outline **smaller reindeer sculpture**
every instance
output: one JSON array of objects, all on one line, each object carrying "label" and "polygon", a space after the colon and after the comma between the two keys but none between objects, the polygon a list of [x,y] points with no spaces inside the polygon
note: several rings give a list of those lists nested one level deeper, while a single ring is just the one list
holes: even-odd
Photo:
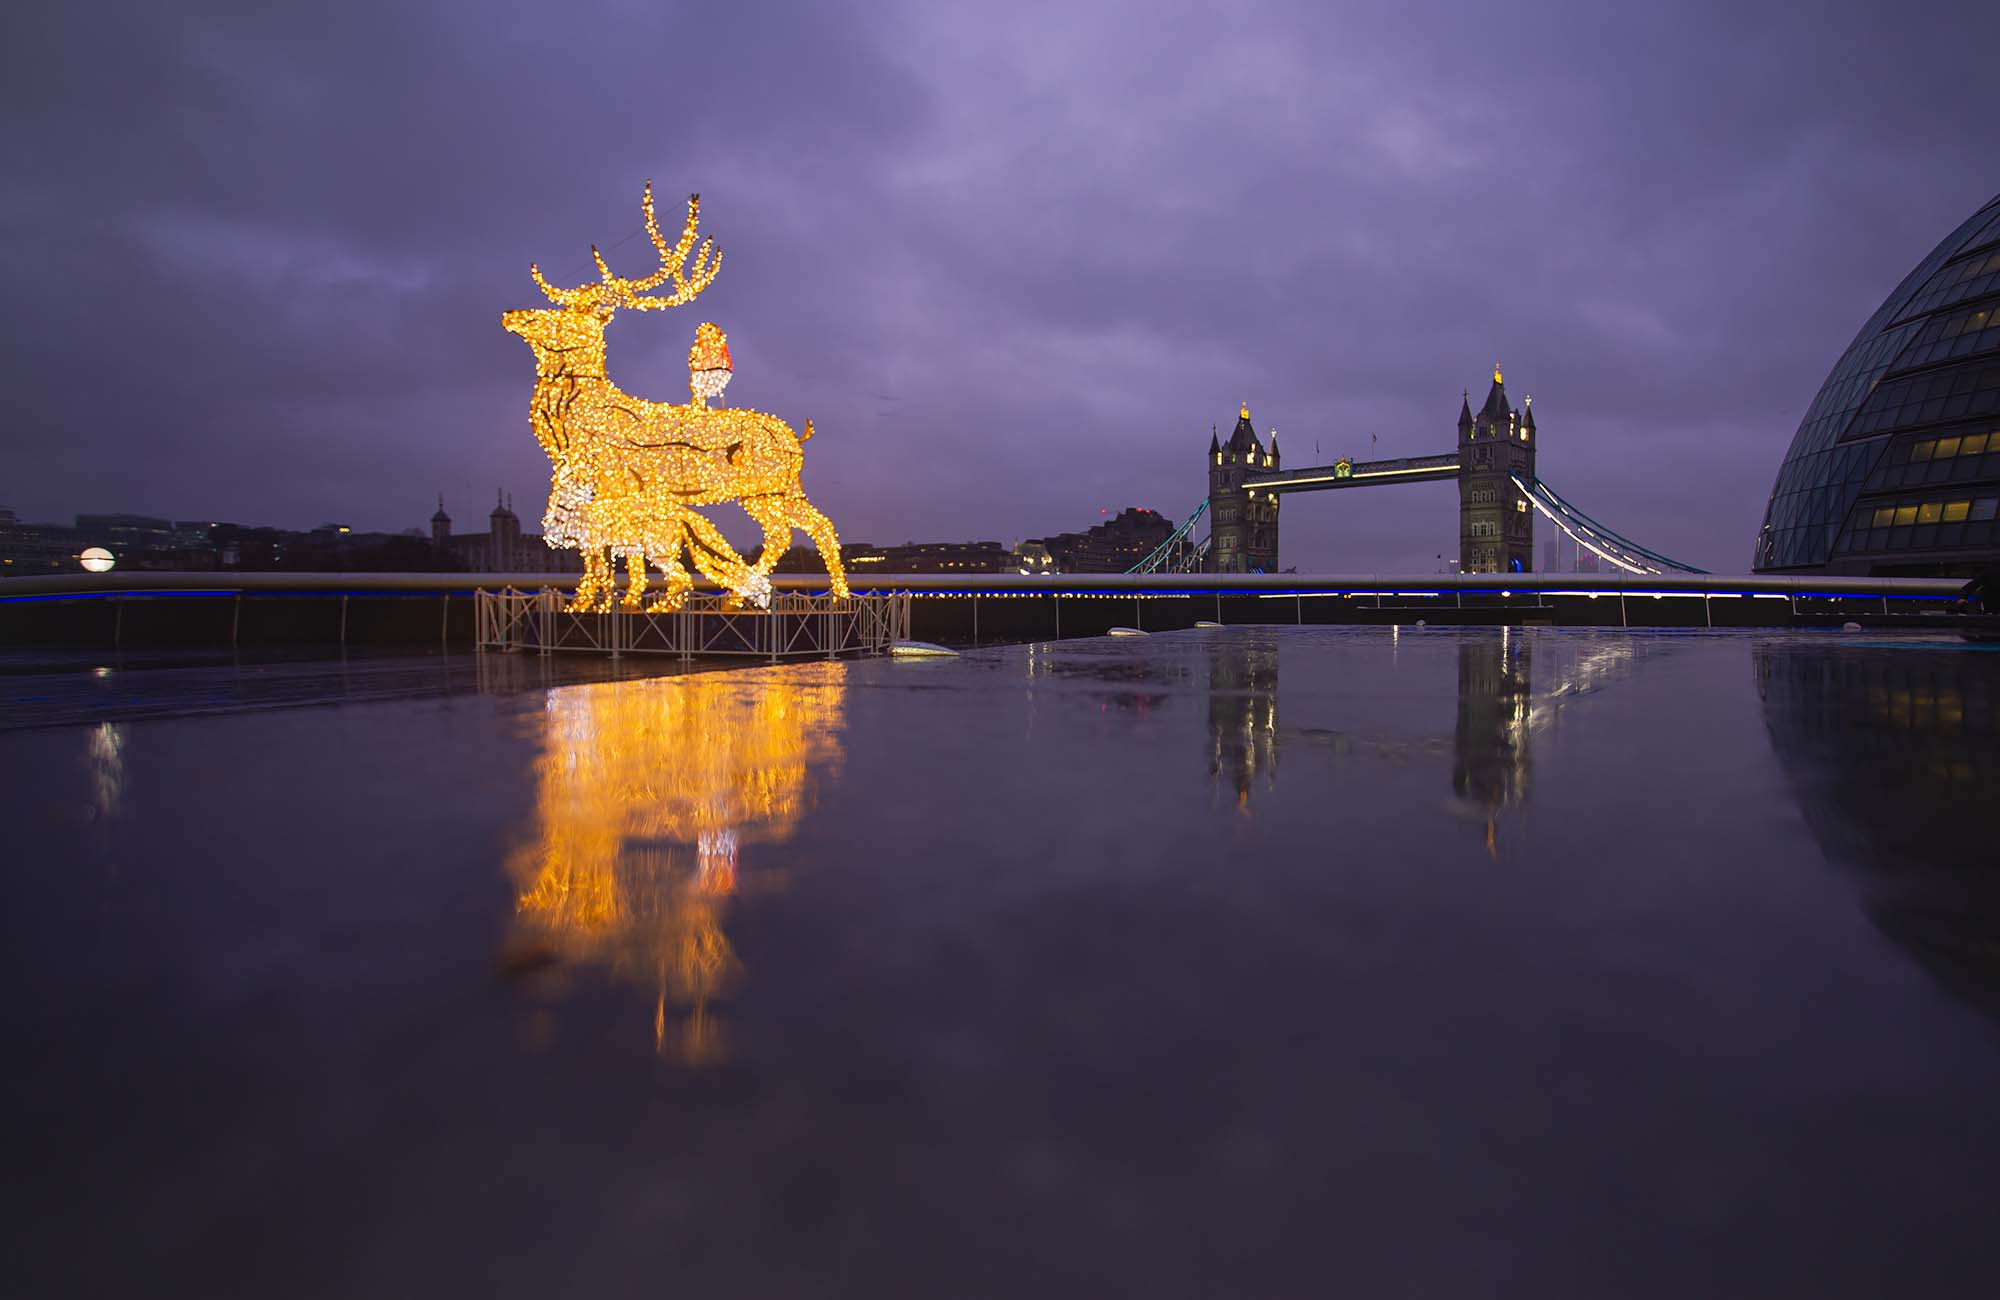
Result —
[{"label": "smaller reindeer sculpture", "polygon": [[[665,586],[648,610],[678,609],[693,583],[680,558],[685,550],[700,573],[732,592],[732,602],[769,603],[769,574],[797,528],[811,536],[826,566],[833,595],[849,594],[834,526],[806,497],[800,481],[809,420],[802,436],[777,417],[746,409],[710,409],[705,402],[720,386],[696,382],[693,400],[679,406],[624,394],[606,375],[605,331],[618,309],[659,310],[689,303],[711,284],[721,264],[720,252],[705,238],[695,253],[700,196],[690,196],[681,237],[670,246],[658,228],[649,181],[642,198],[646,230],[659,256],[659,268],[638,280],[616,277],[593,245],[600,280],[569,289],[555,287],[531,264],[531,276],[553,307],[504,312],[503,326],[528,341],[538,362],[530,415],[534,433],[553,464],[551,492],[543,522],[547,543],[575,547],[583,553],[586,567],[572,610],[608,610],[615,587],[615,562],[626,558],[630,580],[624,603],[637,607],[645,587],[648,564],[661,570]],[[736,500],[763,529],[763,550],[755,564],[746,561],[695,507]],[[671,280],[671,293],[652,295]]]}]

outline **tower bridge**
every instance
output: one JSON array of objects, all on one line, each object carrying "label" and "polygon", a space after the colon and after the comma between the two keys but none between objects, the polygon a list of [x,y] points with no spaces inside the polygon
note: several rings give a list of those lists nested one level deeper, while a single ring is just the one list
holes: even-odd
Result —
[{"label": "tower bridge", "polygon": [[[1496,365],[1488,395],[1476,413],[1463,395],[1454,449],[1429,455],[1358,461],[1343,457],[1331,463],[1285,469],[1274,430],[1267,445],[1256,432],[1246,403],[1228,441],[1213,432],[1208,457],[1208,494],[1176,532],[1131,572],[1278,573],[1281,498],[1291,494],[1455,479],[1459,486],[1459,567],[1465,573],[1534,572],[1534,521],[1539,514],[1575,543],[1616,569],[1638,574],[1703,572],[1627,539],[1570,504],[1537,476],[1539,434],[1530,398],[1517,409],[1509,402],[1501,369]],[[1206,516],[1210,535],[1198,543],[1193,538],[1196,523]]]}]

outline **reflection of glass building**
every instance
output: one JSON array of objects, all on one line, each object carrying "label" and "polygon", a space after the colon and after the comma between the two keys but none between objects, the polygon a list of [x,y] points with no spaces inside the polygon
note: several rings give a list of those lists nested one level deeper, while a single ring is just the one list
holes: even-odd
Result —
[{"label": "reflection of glass building", "polygon": [[1797,792],[1804,816],[1831,862],[1854,871],[1869,918],[1955,995],[2000,1016],[2000,799],[2000,681],[1987,654],[1945,650],[1836,655],[1775,641],[1755,647],[1755,669],[1773,749]]},{"label": "reflection of glass building", "polygon": [[1758,571],[1813,570],[1862,574],[1968,574],[2000,559],[2000,319],[2000,200],[1998,194],[1935,247],[1871,316],[1834,367],[1805,414],[1779,471],[1756,546],[1754,566]]}]

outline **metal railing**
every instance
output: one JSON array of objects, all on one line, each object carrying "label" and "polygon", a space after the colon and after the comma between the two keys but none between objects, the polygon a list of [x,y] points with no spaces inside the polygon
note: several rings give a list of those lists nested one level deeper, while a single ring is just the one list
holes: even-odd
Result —
[{"label": "metal railing", "polygon": [[539,653],[578,651],[618,656],[629,653],[674,655],[684,660],[719,656],[763,658],[773,662],[791,658],[885,654],[893,642],[910,638],[911,596],[907,591],[837,597],[824,594],[775,593],[769,609],[738,606],[722,595],[690,595],[679,610],[655,613],[618,607],[603,613],[575,613],[565,608],[565,594],[551,586],[530,590],[507,588],[475,591],[476,649]]}]

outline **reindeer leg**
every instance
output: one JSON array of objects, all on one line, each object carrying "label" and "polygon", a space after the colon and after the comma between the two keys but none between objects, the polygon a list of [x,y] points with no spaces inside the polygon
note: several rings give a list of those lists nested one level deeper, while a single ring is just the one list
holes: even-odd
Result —
[{"label": "reindeer leg", "polygon": [[608,575],[610,564],[608,553],[595,545],[584,549],[585,572],[577,587],[575,597],[566,609],[573,613],[589,613],[599,608],[600,593],[606,595],[605,603],[608,607]]},{"label": "reindeer leg", "polygon": [[836,531],[831,521],[819,511],[802,494],[785,501],[793,521],[811,536],[829,576],[831,595],[844,598],[851,594],[847,581]]},{"label": "reindeer leg", "polygon": [[598,552],[597,577],[591,608],[596,612],[610,612],[615,591],[615,558],[607,547]]},{"label": "reindeer leg", "polygon": [[681,609],[694,581],[683,565],[681,557],[682,543],[677,536],[669,548],[662,548],[651,555],[652,562],[661,570],[664,580],[664,589],[646,608],[647,613],[669,613]]},{"label": "reindeer leg", "polygon": [[622,601],[623,606],[628,609],[639,609],[645,591],[648,577],[647,560],[644,551],[635,551],[627,555],[628,586]]},{"label": "reindeer leg", "polygon": [[585,568],[584,574],[578,581],[572,598],[564,608],[566,612],[582,612],[587,606],[591,569],[591,559],[589,551],[583,552]]},{"label": "reindeer leg", "polygon": [[763,549],[753,570],[760,576],[768,576],[789,546],[793,529],[790,523],[785,517],[778,501],[770,496],[743,497],[740,502],[744,509],[763,529]]},{"label": "reindeer leg", "polygon": [[697,569],[729,593],[724,602],[724,609],[739,609],[746,599],[756,599],[761,595],[760,604],[768,604],[768,580],[761,575],[753,575],[750,567],[707,518],[690,509],[686,515],[690,554]]}]

